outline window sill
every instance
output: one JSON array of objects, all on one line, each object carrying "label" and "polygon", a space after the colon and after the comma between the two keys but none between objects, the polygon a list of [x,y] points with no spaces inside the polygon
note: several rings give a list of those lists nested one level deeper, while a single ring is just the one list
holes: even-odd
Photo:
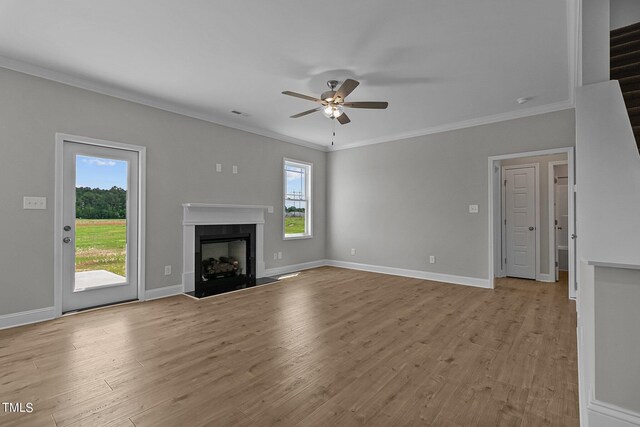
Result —
[{"label": "window sill", "polygon": [[293,240],[310,239],[314,237],[311,235],[292,235],[286,236],[286,234],[283,238],[283,240]]}]

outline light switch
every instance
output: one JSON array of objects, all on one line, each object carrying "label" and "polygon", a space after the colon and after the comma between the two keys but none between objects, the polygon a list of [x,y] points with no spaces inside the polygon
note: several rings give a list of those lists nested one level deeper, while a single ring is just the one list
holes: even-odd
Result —
[{"label": "light switch", "polygon": [[42,210],[46,209],[46,197],[24,197],[23,200],[23,209],[35,209]]},{"label": "light switch", "polygon": [[222,172],[222,164],[218,163],[216,165],[216,172]]},{"label": "light switch", "polygon": [[478,205],[469,205],[469,213],[478,213],[479,211]]},{"label": "light switch", "polygon": [[237,174],[238,172],[238,167],[235,165],[233,165],[232,168],[232,172],[233,174]]}]

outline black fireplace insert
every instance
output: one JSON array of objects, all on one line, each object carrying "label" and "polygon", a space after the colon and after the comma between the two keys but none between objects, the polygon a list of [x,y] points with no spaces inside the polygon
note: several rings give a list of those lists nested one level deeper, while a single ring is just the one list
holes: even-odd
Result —
[{"label": "black fireplace insert", "polygon": [[199,297],[219,294],[256,285],[256,259],[255,224],[235,224],[233,225],[199,225],[195,227],[195,289],[194,296]]}]

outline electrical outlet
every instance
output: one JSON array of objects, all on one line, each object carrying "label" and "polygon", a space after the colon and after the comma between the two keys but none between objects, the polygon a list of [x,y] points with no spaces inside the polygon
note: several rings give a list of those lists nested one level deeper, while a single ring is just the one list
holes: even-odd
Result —
[{"label": "electrical outlet", "polygon": [[351,248],[351,254],[352,256],[356,255],[356,250],[355,248]]},{"label": "electrical outlet", "polygon": [[233,174],[237,174],[238,172],[238,167],[235,165],[233,165],[232,168],[232,172]]},{"label": "electrical outlet", "polygon": [[278,255],[277,252],[274,252],[273,257],[274,260],[277,260],[278,259]]},{"label": "electrical outlet", "polygon": [[282,259],[283,255],[282,252],[278,252],[278,259]]},{"label": "electrical outlet", "polygon": [[479,212],[479,208],[478,205],[469,205],[469,213],[477,213]]},{"label": "electrical outlet", "polygon": [[35,209],[42,210],[46,209],[46,197],[24,197],[23,200],[23,209]]},{"label": "electrical outlet", "polygon": [[216,165],[216,172],[222,172],[222,164],[218,163]]},{"label": "electrical outlet", "polygon": [[167,276],[171,275],[171,269],[172,269],[171,265],[168,265],[164,267],[164,275]]},{"label": "electrical outlet", "polygon": [[436,262],[436,257],[434,256],[430,256],[429,259],[430,264],[435,264]]}]

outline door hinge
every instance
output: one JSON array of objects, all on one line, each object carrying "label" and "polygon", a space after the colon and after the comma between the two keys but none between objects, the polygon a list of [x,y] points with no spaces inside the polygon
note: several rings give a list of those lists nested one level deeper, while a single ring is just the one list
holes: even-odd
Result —
[{"label": "door hinge", "polygon": [[558,221],[556,219],[555,221],[555,225],[558,225]]},{"label": "door hinge", "polygon": [[559,265],[557,261],[555,263],[556,268],[557,266],[558,268],[558,264]]},{"label": "door hinge", "polygon": [[558,179],[556,178],[554,178],[554,183],[557,184],[558,183]]},{"label": "door hinge", "polygon": [[504,259],[505,264],[507,264],[507,258]]},{"label": "door hinge", "polygon": [[504,220],[504,224],[506,225],[507,224],[507,220],[505,218]]},{"label": "door hinge", "polygon": [[505,178],[503,185],[506,186],[507,185],[507,181]]}]

